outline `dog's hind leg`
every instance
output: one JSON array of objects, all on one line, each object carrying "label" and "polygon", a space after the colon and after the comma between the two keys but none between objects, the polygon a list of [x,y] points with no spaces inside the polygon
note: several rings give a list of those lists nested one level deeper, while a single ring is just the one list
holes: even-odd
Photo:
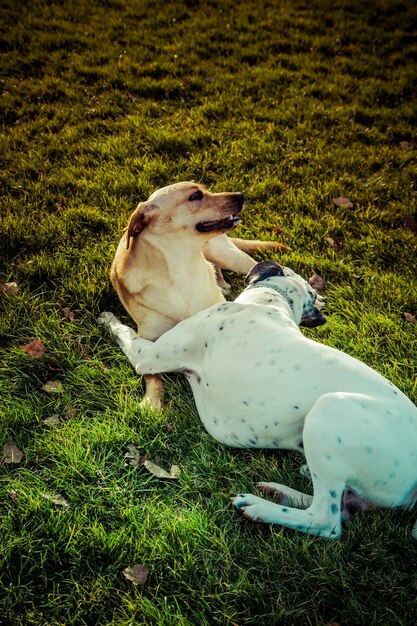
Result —
[{"label": "dog's hind leg", "polygon": [[255,522],[278,524],[308,534],[327,538],[336,539],[340,537],[342,529],[341,508],[341,501],[344,488],[343,484],[330,486],[318,480],[313,479],[314,489],[314,495],[311,505],[306,509],[299,509],[274,503],[250,494],[240,494],[232,497],[233,505],[245,518]]}]

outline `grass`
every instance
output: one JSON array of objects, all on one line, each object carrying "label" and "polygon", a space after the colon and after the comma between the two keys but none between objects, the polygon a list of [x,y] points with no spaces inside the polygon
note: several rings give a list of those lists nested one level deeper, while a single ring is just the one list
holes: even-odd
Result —
[{"label": "grass", "polygon": [[[109,284],[108,271],[119,237],[132,209],[158,186],[194,178],[212,189],[245,191],[245,217],[239,236],[279,239],[292,247],[280,260],[307,277],[318,272],[326,281],[328,323],[308,335],[353,354],[384,374],[417,402],[416,325],[403,319],[406,312],[417,315],[416,236],[405,216],[416,216],[416,110],[417,10],[411,0],[349,1],[232,0],[152,2],[145,0],[74,0],[64,3],[5,0],[2,4],[1,153],[3,158],[0,253],[0,283],[15,281],[20,289],[15,295],[0,294],[1,446],[10,441],[25,453],[22,462],[0,466],[0,623],[16,626],[287,625],[412,625],[416,617],[417,545],[409,535],[416,512],[372,512],[355,519],[345,528],[342,541],[329,543],[275,527],[251,526],[232,511],[227,495],[260,479],[277,480],[308,492],[310,485],[297,471],[301,460],[293,453],[227,449],[211,439],[201,427],[187,384],[179,377],[167,377],[168,408],[161,416],[140,410],[142,384],[111,340],[95,323],[99,311],[108,309],[129,321]],[[182,468],[178,482],[157,480],[144,469],[125,464],[129,443],[167,469],[173,462]],[[136,562],[150,568],[146,584],[135,587],[121,572]],[[34,360],[20,349],[38,336],[45,343],[45,355]],[[50,379],[62,381],[63,393],[51,394],[41,388]],[[232,283],[231,299],[242,289],[242,276],[228,276]],[[334,205],[334,197],[348,196],[354,208]],[[66,306],[75,312],[75,320],[67,322],[62,311]],[[58,493],[69,506],[51,502]],[[49,426],[43,421],[56,415],[60,421]]]}]

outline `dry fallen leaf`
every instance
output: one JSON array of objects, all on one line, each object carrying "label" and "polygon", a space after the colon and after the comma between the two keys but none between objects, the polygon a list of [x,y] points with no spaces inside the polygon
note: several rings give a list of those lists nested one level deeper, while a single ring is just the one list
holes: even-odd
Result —
[{"label": "dry fallen leaf", "polygon": [[399,146],[404,149],[412,149],[414,145],[413,142],[405,140],[399,142]]},{"label": "dry fallen leaf", "polygon": [[78,412],[77,408],[70,406],[72,405],[67,405],[65,411],[65,419],[72,419],[76,417]]},{"label": "dry fallen leaf", "polygon": [[311,287],[317,291],[322,289],[325,287],[326,283],[324,279],[320,276],[317,273],[310,278],[308,282]]},{"label": "dry fallen leaf", "polygon": [[403,315],[404,318],[407,322],[412,323],[416,323],[417,321],[416,317],[412,314],[408,312],[404,312]]},{"label": "dry fallen leaf", "polygon": [[43,424],[44,424],[49,427],[53,427],[59,424],[60,422],[60,418],[58,414],[55,414],[49,417],[44,420],[43,419]]},{"label": "dry fallen leaf", "polygon": [[149,569],[145,566],[138,564],[133,565],[135,566],[130,566],[126,568],[122,572],[126,579],[130,580],[135,585],[143,585],[146,581],[147,577],[149,573]]},{"label": "dry fallen leaf", "polygon": [[135,466],[142,465],[147,458],[147,455],[142,455],[133,444],[127,444],[128,452],[123,456],[128,460],[127,465]]},{"label": "dry fallen leaf", "polygon": [[43,342],[40,338],[36,338],[29,344],[22,346],[20,346],[22,350],[28,354],[33,358],[39,358],[43,355],[45,351],[45,347]]},{"label": "dry fallen leaf", "polygon": [[22,451],[16,446],[9,442],[4,444],[2,461],[7,464],[16,463],[20,463],[24,455]]},{"label": "dry fallen leaf", "polygon": [[0,286],[0,292],[2,292],[8,295],[13,295],[17,293],[18,289],[17,283],[15,282],[11,282],[9,283],[1,283]]},{"label": "dry fallen leaf", "polygon": [[[170,474],[162,468],[151,461],[146,459],[142,464],[150,473],[158,478],[163,479],[178,479],[179,472],[179,468],[176,466],[172,466]],[[173,473],[172,470],[173,468],[175,468]]]},{"label": "dry fallen leaf", "polygon": [[336,206],[344,206],[348,208],[353,208],[353,204],[348,197],[340,196],[340,197],[334,198],[333,201]]},{"label": "dry fallen leaf", "polygon": [[72,322],[73,321],[75,317],[75,314],[72,310],[68,308],[64,308],[62,311],[65,319]]},{"label": "dry fallen leaf", "polygon": [[18,498],[17,500],[18,492],[15,490],[11,490],[8,495],[9,495],[9,497],[12,501],[14,505],[17,505],[18,503]]},{"label": "dry fallen leaf", "polygon": [[172,478],[171,474],[167,472],[162,468],[151,461],[150,460],[146,460],[143,462],[143,466],[152,474],[158,478],[164,479],[168,479]]},{"label": "dry fallen leaf", "polygon": [[277,235],[281,233],[282,231],[282,227],[278,224],[277,224],[273,227],[272,232],[273,234]]},{"label": "dry fallen leaf", "polygon": [[343,250],[344,246],[343,242],[341,240],[335,239],[331,237],[326,237],[325,240],[329,245],[331,247],[336,250]]},{"label": "dry fallen leaf", "polygon": [[170,475],[172,479],[178,479],[181,473],[180,467],[176,465],[172,465],[170,469]]},{"label": "dry fallen leaf", "polygon": [[61,381],[57,380],[50,380],[42,386],[42,389],[49,393],[63,393],[63,387]]},{"label": "dry fallen leaf", "polygon": [[61,506],[65,508],[70,506],[68,501],[59,494],[54,494],[42,493],[41,496],[52,503],[58,506]]}]

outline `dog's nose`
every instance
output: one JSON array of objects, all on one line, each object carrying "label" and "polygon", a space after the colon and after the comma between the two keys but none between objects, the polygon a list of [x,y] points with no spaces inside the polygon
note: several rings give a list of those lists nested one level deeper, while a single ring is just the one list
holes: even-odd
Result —
[{"label": "dog's nose", "polygon": [[244,194],[240,192],[236,192],[234,195],[235,198],[237,203],[238,210],[241,211],[244,201]]}]

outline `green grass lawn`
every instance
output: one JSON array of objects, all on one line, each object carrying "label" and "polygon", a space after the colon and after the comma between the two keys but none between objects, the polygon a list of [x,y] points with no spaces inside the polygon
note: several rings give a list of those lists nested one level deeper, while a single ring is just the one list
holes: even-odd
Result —
[{"label": "green grass lawn", "polygon": [[[15,626],[102,626],[323,625],[412,626],[417,622],[417,543],[409,536],[417,511],[369,512],[346,525],[341,541],[328,542],[276,527],[250,525],[231,509],[228,493],[250,489],[256,480],[275,480],[309,492],[311,484],[298,472],[302,459],[293,453],[227,449],[210,438],[201,427],[187,383],[178,376],[166,377],[167,410],[161,415],[139,409],[143,385],[109,336],[95,323],[100,310],[111,310],[130,323],[110,285],[107,273],[120,235],[137,203],[157,188],[176,181],[195,179],[215,191],[243,191],[247,200],[238,236],[278,239],[292,248],[278,259],[306,277],[316,273],[325,278],[328,324],[307,334],[358,357],[390,379],[417,403],[417,250],[416,222],[417,140],[417,9],[413,0],[213,0],[207,1],[71,0],[67,2],[4,0],[1,4],[1,188],[0,284],[16,282],[17,293],[0,293],[0,452],[10,442],[24,453],[20,462],[0,464],[0,623]],[[129,444],[166,469],[179,465],[179,480],[160,480],[125,457]],[[149,569],[146,583],[135,586],[122,572],[137,563]],[[36,359],[21,349],[39,337],[46,351]],[[244,277],[229,275],[232,299],[242,289]],[[55,393],[42,388],[50,380],[62,383]],[[340,196],[348,197],[352,206],[333,203]]]}]

